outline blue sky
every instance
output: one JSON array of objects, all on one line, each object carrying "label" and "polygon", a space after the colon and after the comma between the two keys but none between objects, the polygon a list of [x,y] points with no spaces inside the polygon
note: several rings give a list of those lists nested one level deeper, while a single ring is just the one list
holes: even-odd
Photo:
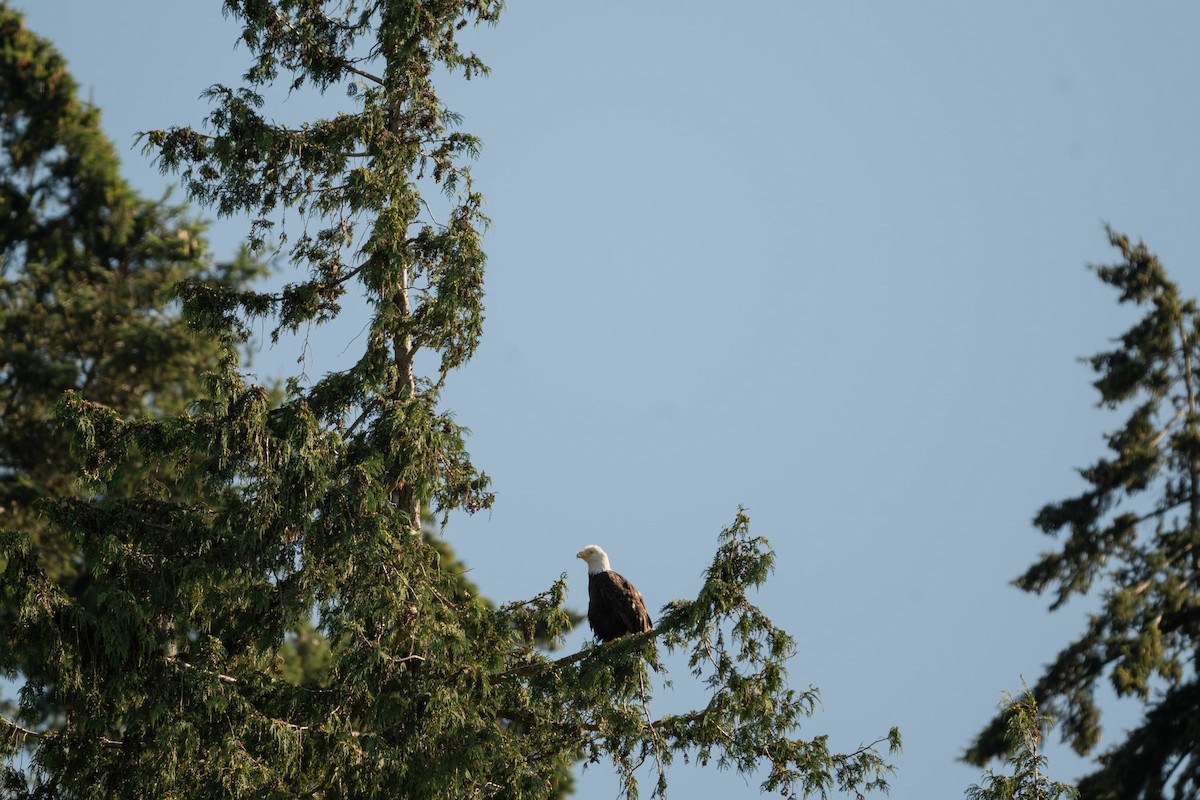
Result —
[{"label": "blue sky", "polygon": [[[826,705],[803,731],[849,750],[898,724],[905,738],[892,798],[958,797],[980,774],[954,760],[1008,691],[1037,679],[1043,666],[1080,628],[1086,602],[1049,616],[1046,602],[1007,585],[1050,543],[1029,524],[1038,507],[1081,488],[1074,470],[1102,453],[1101,435],[1121,420],[1096,409],[1088,370],[1076,360],[1101,349],[1133,319],[1084,265],[1112,260],[1102,223],[1147,241],[1189,295],[1200,292],[1192,233],[1200,206],[1199,6],[1186,2],[958,2],[512,3],[498,26],[470,36],[494,74],[486,80],[445,83],[444,95],[486,145],[474,172],[490,213],[488,319],[479,355],[450,382],[445,404],[471,429],[474,460],[493,476],[499,500],[490,515],[453,518],[446,534],[493,600],[528,598],[568,571],[574,604],[586,605],[585,567],[572,554],[597,542],[654,607],[695,594],[720,532],[741,503],[777,551],[777,573],[757,599],[799,642],[791,682],[821,687]],[[248,60],[216,2],[25,0],[29,26],[54,41],[103,117],[136,187],[156,196],[169,184],[131,144],[136,131],[201,121],[204,87],[237,78]],[[362,316],[310,331],[303,367],[314,378],[352,358]],[[758,787],[732,774],[676,768],[673,797],[756,797]],[[599,764],[580,777],[578,797],[609,799],[619,791],[611,770]],[[265,377],[295,368],[293,343],[258,353],[253,368]],[[677,663],[675,689],[655,702],[673,710],[700,698]],[[231,254],[246,224],[226,219],[212,228],[216,251]],[[1052,776],[1069,780],[1087,767],[1058,747],[1050,749]],[[304,118],[318,105],[298,96],[274,110],[278,117]],[[1136,719],[1136,709],[1117,707],[1104,742]]]}]

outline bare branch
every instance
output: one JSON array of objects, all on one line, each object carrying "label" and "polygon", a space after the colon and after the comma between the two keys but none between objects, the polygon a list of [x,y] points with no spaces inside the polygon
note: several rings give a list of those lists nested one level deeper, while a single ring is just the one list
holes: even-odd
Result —
[{"label": "bare branch", "polygon": [[26,728],[0,715],[0,723],[7,727],[12,736],[23,740],[30,739],[37,741],[44,741],[49,734]]},{"label": "bare branch", "polygon": [[[60,733],[52,731],[38,731],[24,727],[0,715],[0,723],[6,727],[13,739],[21,739],[23,744],[26,740],[32,740],[41,743],[48,743],[60,737]],[[122,747],[124,742],[101,736],[100,742],[107,747]]]}]

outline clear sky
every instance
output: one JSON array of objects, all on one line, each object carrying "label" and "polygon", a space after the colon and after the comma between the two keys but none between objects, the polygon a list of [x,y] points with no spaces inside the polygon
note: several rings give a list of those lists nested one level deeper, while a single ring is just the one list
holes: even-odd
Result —
[{"label": "clear sky", "polygon": [[[799,642],[791,683],[821,687],[826,705],[802,732],[850,750],[898,725],[905,740],[892,798],[960,797],[980,773],[955,759],[996,708],[1001,691],[1034,679],[1082,624],[1086,602],[1055,613],[1007,584],[1051,544],[1029,524],[1038,507],[1082,488],[1074,469],[1095,459],[1120,418],[1097,410],[1089,371],[1076,359],[1104,348],[1133,318],[1084,266],[1113,260],[1101,224],[1146,240],[1189,295],[1200,293],[1194,233],[1200,205],[1199,5],[1193,2],[908,2],[801,0],[730,3],[513,1],[499,25],[470,39],[494,71],[490,79],[444,84],[444,95],[486,145],[474,172],[490,213],[488,320],[480,353],[450,384],[445,403],[471,430],[474,461],[493,476],[499,499],[491,514],[453,518],[446,534],[488,596],[499,602],[531,597],[567,571],[576,608],[586,605],[586,568],[572,554],[597,542],[654,608],[696,592],[717,537],[741,503],[777,551],[777,571],[758,601]],[[216,0],[19,0],[31,27],[54,41],[103,117],[136,187],[156,196],[169,184],[132,145],[135,131],[201,121],[205,86],[235,80],[248,62]],[[346,364],[363,321],[358,318],[311,331],[304,369],[313,377]],[[672,797],[756,797],[757,781],[677,767]],[[579,780],[578,798],[610,800],[619,788],[608,766],[594,765]],[[673,662],[675,689],[655,701],[664,711],[700,701],[681,662]],[[260,352],[253,367],[264,378],[296,367],[292,348]],[[1052,776],[1071,780],[1087,767],[1060,747],[1049,749]],[[229,255],[247,226],[233,219],[213,227],[216,250]],[[1107,720],[1107,743],[1137,716],[1128,707]],[[305,118],[304,98],[276,108],[277,117]]]}]

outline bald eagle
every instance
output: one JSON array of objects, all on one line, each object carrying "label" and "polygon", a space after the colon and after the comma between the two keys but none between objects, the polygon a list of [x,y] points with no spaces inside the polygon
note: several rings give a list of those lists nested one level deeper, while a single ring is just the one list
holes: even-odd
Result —
[{"label": "bald eagle", "polygon": [[652,622],[641,595],[635,587],[619,574],[611,570],[608,557],[604,550],[595,545],[588,545],[576,555],[587,563],[589,575],[589,599],[588,616],[589,624],[597,637],[605,643],[626,634],[644,632],[652,630]]}]

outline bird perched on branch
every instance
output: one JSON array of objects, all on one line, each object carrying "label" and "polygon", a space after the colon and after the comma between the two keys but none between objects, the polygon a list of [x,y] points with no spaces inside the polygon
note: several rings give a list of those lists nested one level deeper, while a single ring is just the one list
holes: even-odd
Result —
[{"label": "bird perched on branch", "polygon": [[589,599],[588,616],[589,624],[597,637],[605,643],[626,634],[650,631],[653,626],[640,592],[624,577],[611,570],[608,557],[604,550],[595,545],[588,545],[576,555],[587,563],[589,575]]}]

